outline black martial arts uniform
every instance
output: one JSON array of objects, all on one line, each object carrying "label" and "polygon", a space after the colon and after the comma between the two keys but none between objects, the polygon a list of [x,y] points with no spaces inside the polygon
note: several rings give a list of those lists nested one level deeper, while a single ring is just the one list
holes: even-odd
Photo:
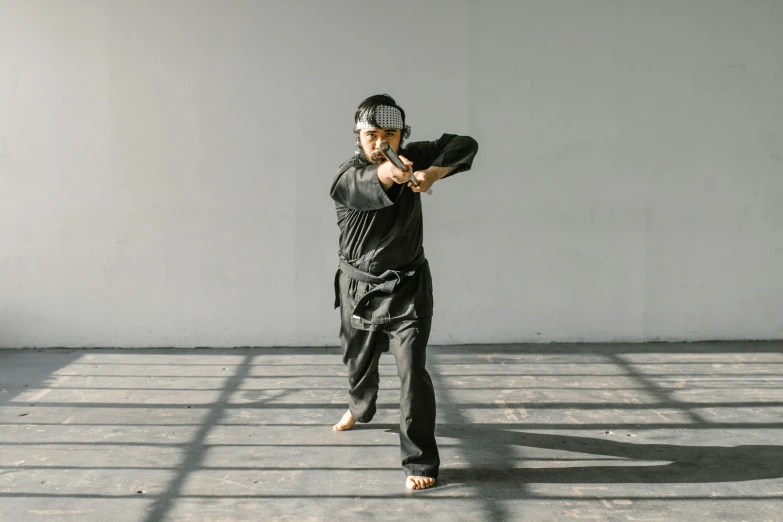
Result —
[{"label": "black martial arts uniform", "polygon": [[[375,415],[379,381],[378,364],[381,352],[390,351],[395,357],[401,382],[400,413],[400,432],[402,463],[405,474],[437,478],[440,462],[435,436],[435,397],[431,379],[425,367],[427,346],[433,313],[433,293],[430,269],[424,254],[421,193],[414,192],[405,184],[395,184],[385,191],[377,176],[379,165],[370,163],[361,154],[341,165],[331,187],[331,197],[335,200],[340,233],[339,246],[340,266],[335,277],[335,308],[341,307],[340,339],[344,351],[343,360],[348,369],[350,411],[357,422],[368,423]],[[472,137],[445,134],[435,141],[407,143],[399,153],[412,162],[414,171],[421,171],[433,166],[454,167],[447,177],[470,169],[479,146]]]}]

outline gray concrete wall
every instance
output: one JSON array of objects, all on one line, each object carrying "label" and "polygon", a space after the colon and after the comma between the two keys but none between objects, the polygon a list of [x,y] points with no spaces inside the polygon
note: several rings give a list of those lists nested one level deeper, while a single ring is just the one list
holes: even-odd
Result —
[{"label": "gray concrete wall", "polygon": [[[783,2],[714,0],[662,1],[395,1],[392,8],[383,2],[345,1],[0,0],[0,346],[200,346],[337,344],[338,315],[331,309],[337,230],[329,188],[336,166],[351,154],[353,109],[367,95],[388,91],[407,109],[414,139],[435,139],[441,132],[470,133],[482,146],[473,171],[435,185],[433,196],[425,196],[425,247],[434,270],[436,313],[432,342],[619,341],[782,338],[783,326]],[[400,29],[383,21],[390,9]]]}]

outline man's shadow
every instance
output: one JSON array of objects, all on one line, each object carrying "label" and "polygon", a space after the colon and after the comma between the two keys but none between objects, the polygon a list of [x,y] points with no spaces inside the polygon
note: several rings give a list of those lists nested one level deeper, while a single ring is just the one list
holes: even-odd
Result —
[{"label": "man's shadow", "polygon": [[[477,481],[495,483],[506,483],[512,480],[525,483],[698,483],[746,481],[783,478],[783,446],[745,445],[728,447],[718,446],[690,446],[631,443],[597,438],[522,432],[484,426],[479,427],[467,426],[463,427],[439,426],[437,436],[461,439],[472,448],[471,452],[475,457],[483,453],[496,463],[503,453],[508,456],[508,447],[515,446],[567,451],[579,453],[633,459],[626,465],[620,465],[615,461],[612,465],[539,467],[535,468],[515,468],[508,466],[443,469],[441,473],[443,481],[453,483]],[[638,461],[667,461],[670,463],[649,465]]]},{"label": "man's shadow", "polygon": [[[442,468],[438,484],[473,482],[504,484],[512,481],[522,483],[701,483],[734,482],[783,478],[783,446],[761,445],[719,446],[695,446],[633,443],[589,437],[521,432],[484,425],[464,426],[438,425],[437,436],[463,440],[463,447],[471,457],[464,460],[470,467],[456,469]],[[491,465],[477,466],[474,461],[493,462],[511,462],[511,446],[537,448],[630,459],[626,466],[613,461],[610,465],[577,466],[567,465],[550,467],[516,468],[509,465]],[[390,425],[366,425],[364,429],[384,429],[388,432],[399,433],[398,427]],[[669,463],[648,465],[642,461]]]}]

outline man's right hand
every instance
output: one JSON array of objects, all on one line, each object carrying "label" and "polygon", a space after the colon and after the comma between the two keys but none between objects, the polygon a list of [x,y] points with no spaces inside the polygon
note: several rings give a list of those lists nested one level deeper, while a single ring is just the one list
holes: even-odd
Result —
[{"label": "man's right hand", "polygon": [[412,176],[413,172],[413,163],[403,156],[399,156],[401,161],[406,165],[407,168],[406,172],[396,167],[390,161],[386,161],[378,168],[378,177],[385,190],[391,187],[393,183],[402,184],[408,182]]}]

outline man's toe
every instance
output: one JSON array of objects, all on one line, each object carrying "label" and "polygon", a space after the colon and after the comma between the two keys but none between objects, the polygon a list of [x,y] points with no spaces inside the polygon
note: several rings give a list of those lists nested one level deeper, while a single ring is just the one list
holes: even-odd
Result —
[{"label": "man's toe", "polygon": [[430,487],[434,485],[435,479],[429,477],[419,476],[409,476],[407,482],[407,486],[411,489],[425,489]]}]

